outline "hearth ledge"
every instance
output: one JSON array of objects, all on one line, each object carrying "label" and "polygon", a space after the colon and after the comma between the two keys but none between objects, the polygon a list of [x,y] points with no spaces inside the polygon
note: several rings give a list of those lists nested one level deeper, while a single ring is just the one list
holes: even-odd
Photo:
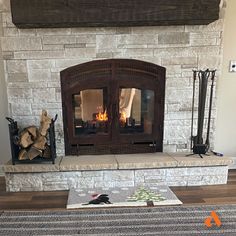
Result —
[{"label": "hearth ledge", "polygon": [[147,154],[117,155],[85,156],[69,156],[58,158],[55,165],[49,164],[20,164],[13,166],[9,163],[4,166],[6,183],[6,190],[10,192],[29,191],[45,191],[68,190],[71,188],[100,188],[145,186],[150,187],[159,185],[178,186],[196,186],[207,185],[226,184],[227,182],[229,165],[233,163],[232,159],[228,157],[204,156],[203,160],[197,156],[186,157],[183,153],[152,153]]},{"label": "hearth ledge", "polygon": [[112,155],[101,155],[79,156],[68,156],[60,157],[56,158],[56,162],[55,165],[51,164],[22,164],[12,165],[9,160],[4,166],[4,173],[29,173],[52,172],[77,171],[109,170],[142,169],[168,168],[185,167],[196,167],[219,166],[228,166],[234,163],[231,157],[220,157],[212,155],[201,158],[197,155],[187,157],[185,153],[144,153],[140,154],[134,154]]}]

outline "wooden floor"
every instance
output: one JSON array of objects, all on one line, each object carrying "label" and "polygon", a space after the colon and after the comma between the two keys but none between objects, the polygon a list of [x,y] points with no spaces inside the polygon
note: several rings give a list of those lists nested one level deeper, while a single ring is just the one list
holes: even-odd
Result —
[{"label": "wooden floor", "polygon": [[[9,193],[5,191],[5,182],[4,177],[0,177],[0,210],[26,210],[45,209],[43,210],[52,209],[65,209],[68,195],[68,191],[41,192],[27,192]],[[236,170],[231,170],[229,173],[228,184],[224,185],[209,186],[195,187],[171,187],[171,188],[180,200],[185,204],[236,204]]]}]

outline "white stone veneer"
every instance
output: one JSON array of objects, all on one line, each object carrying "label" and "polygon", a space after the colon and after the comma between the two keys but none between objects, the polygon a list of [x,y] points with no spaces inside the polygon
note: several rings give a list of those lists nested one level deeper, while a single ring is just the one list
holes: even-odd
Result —
[{"label": "white stone veneer", "polygon": [[197,167],[175,168],[151,169],[123,170],[111,170],[89,171],[70,171],[64,172],[30,173],[6,173],[6,179],[7,191],[13,192],[22,191],[43,191],[64,190],[68,190],[71,188],[81,188],[112,187],[130,187],[142,185],[145,186],[153,186],[166,184],[170,186],[191,186],[202,185],[227,184],[228,166],[211,166],[209,167]]},{"label": "white stone veneer", "polygon": [[[19,29],[12,23],[9,0],[6,0],[0,7],[0,17],[3,30],[1,40],[5,69],[10,114],[18,123],[22,127],[39,124],[39,116],[42,109],[47,109],[52,116],[60,114],[56,125],[57,151],[58,155],[64,155],[63,130],[60,83],[60,71],[71,66],[93,60],[116,58],[132,58],[154,63],[166,67],[167,71],[165,110],[164,139],[164,150],[173,152],[187,150],[189,146],[191,115],[192,77],[192,69],[217,69],[217,77],[219,77],[221,69],[223,18],[205,26],[180,26],[101,28],[23,29]],[[214,135],[215,127],[216,109],[214,98],[211,135]]]}]

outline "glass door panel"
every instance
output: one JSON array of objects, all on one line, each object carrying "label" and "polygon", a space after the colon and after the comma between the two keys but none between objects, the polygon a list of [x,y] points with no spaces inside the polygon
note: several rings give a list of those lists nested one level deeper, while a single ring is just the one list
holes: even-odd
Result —
[{"label": "glass door panel", "polygon": [[97,89],[91,89],[83,90],[78,93],[73,95],[74,115],[74,131],[75,135],[101,134],[108,134],[108,113],[107,109],[108,105],[107,96],[107,88],[99,88]]},{"label": "glass door panel", "polygon": [[141,90],[136,88],[120,88],[119,93],[119,121],[120,133],[124,134],[141,133],[148,134],[152,134],[153,130],[154,114],[154,91],[145,89]]}]

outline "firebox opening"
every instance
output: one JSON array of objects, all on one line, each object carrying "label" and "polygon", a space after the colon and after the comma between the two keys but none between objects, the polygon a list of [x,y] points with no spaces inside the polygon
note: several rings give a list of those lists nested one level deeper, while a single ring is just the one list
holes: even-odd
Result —
[{"label": "firebox opening", "polygon": [[98,89],[89,89],[81,91],[77,94],[73,94],[74,112],[74,125],[75,129],[74,132],[76,136],[83,134],[108,134],[108,121],[107,106],[108,108],[107,99],[107,88],[100,88]]},{"label": "firebox opening", "polygon": [[[119,129],[120,133],[124,134],[129,133],[141,133],[150,134],[152,133],[154,117],[154,92],[151,90],[143,90],[135,88],[119,88],[119,112],[117,115],[119,122]],[[106,88],[100,88],[98,89],[90,89],[81,91],[77,94],[73,94],[74,118],[74,125],[75,129],[74,131],[75,135],[90,134],[108,134],[108,123],[112,118],[108,116],[108,97]]]}]

